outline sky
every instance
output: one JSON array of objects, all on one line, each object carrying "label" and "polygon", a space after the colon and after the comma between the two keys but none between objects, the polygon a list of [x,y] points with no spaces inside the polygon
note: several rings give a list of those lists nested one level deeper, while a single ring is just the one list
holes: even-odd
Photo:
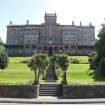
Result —
[{"label": "sky", "polygon": [[32,24],[40,24],[44,22],[44,18],[45,12],[48,13],[56,13],[57,15],[57,22],[61,24],[72,24],[72,21],[76,22],[75,23],[75,25],[79,25],[80,21],[82,21],[82,25],[87,25],[91,22],[95,27],[95,35],[97,36],[99,30],[100,30],[102,22],[103,23],[105,23],[105,0],[0,0],[0,36],[4,43],[5,41],[6,43],[6,34],[7,28],[6,26],[10,23],[8,22],[12,21],[14,25],[21,24],[26,24],[26,21],[29,20],[29,23]]}]

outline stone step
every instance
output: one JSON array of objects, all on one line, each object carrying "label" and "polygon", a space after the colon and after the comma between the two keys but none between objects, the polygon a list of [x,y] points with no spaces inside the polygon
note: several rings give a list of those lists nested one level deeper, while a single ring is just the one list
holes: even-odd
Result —
[{"label": "stone step", "polygon": [[45,88],[41,87],[40,90],[48,90],[46,91],[52,90],[56,90],[58,88],[56,87],[49,87],[51,88],[47,87],[43,87]]},{"label": "stone step", "polygon": [[53,84],[50,83],[46,84],[40,84],[40,96],[56,96],[57,88],[58,88],[58,84]]},{"label": "stone step", "polygon": [[53,81],[55,80],[54,77],[50,77],[45,79],[47,82],[47,80],[50,81],[50,80]]},{"label": "stone step", "polygon": [[40,87],[58,87],[58,84],[44,84],[46,85],[42,84],[41,83]]},{"label": "stone step", "polygon": [[44,92],[40,92],[40,96],[44,95],[47,96],[45,95],[53,96],[51,95],[56,95],[56,92],[51,91],[53,92],[50,91],[49,93],[48,91],[46,92],[42,91]]},{"label": "stone step", "polygon": [[52,95],[56,95],[56,92],[46,92],[48,93],[44,92],[40,92],[40,95],[45,95],[43,94],[47,95],[46,94]]},{"label": "stone step", "polygon": [[49,93],[56,93],[56,91],[50,91],[52,90],[48,91],[40,91],[40,93],[46,93],[44,94]]},{"label": "stone step", "polygon": [[56,94],[38,94],[41,96],[56,96]]},{"label": "stone step", "polygon": [[47,71],[46,72],[46,76],[45,80],[47,81],[48,80],[55,80],[55,73],[51,65],[50,65]]},{"label": "stone step", "polygon": [[44,80],[47,82],[56,82],[56,80],[51,79],[53,80],[50,79],[48,80]]},{"label": "stone step", "polygon": [[56,87],[40,87],[40,89],[47,90],[47,89],[52,90],[53,88],[53,90],[58,88]]}]

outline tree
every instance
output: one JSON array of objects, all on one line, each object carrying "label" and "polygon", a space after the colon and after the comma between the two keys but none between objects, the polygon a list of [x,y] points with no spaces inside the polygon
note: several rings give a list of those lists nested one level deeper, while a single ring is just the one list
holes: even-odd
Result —
[{"label": "tree", "polygon": [[39,84],[39,80],[40,74],[45,72],[47,68],[49,63],[48,56],[45,54],[36,54],[36,56],[35,54],[29,62],[28,65],[30,68],[30,69],[34,71],[35,77],[33,84],[34,85],[35,84]]},{"label": "tree", "polygon": [[[92,55],[94,56],[89,58],[91,58],[90,61],[91,62],[90,69],[94,69],[96,71],[102,72],[101,73],[103,76],[104,74],[103,70],[104,71],[105,71],[105,70],[104,66],[102,67],[100,67],[104,64],[105,66],[105,61],[104,63],[103,58],[105,58],[105,25],[102,25],[101,31],[100,29],[98,36],[100,38],[97,40],[95,44],[95,48],[96,54]],[[104,69],[103,69],[103,68],[104,68]]]},{"label": "tree", "polygon": [[[105,58],[105,26],[104,24],[101,30],[100,30],[98,35],[99,39],[100,40],[97,40],[95,44],[95,48],[97,55],[97,63],[99,64],[99,63],[104,56]],[[98,66],[100,65],[98,65],[96,65]]]},{"label": "tree", "polygon": [[58,79],[58,70],[59,66],[58,63],[58,59],[59,55],[58,54],[54,54],[54,55],[50,57],[50,66],[51,64],[53,69],[51,70],[54,70],[55,81],[56,80]]},{"label": "tree", "polygon": [[103,76],[105,77],[105,58],[102,58],[99,64],[99,69]]},{"label": "tree", "polygon": [[62,82],[60,83],[64,84],[67,84],[66,73],[70,62],[69,61],[69,56],[68,56],[65,54],[60,54],[58,58],[58,64],[59,66],[63,72]]},{"label": "tree", "polygon": [[93,52],[88,55],[89,59],[88,60],[90,63],[90,68],[88,69],[92,70],[96,70],[97,68],[97,53],[95,52]]},{"label": "tree", "polygon": [[9,59],[8,61],[8,56],[5,49],[3,44],[0,38],[0,69],[3,69],[7,67],[8,63]]},{"label": "tree", "polygon": [[0,37],[0,46],[3,46],[3,43]]}]

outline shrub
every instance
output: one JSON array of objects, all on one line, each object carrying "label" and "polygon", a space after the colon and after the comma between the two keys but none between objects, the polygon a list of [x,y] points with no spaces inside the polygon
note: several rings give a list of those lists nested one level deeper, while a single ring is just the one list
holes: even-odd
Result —
[{"label": "shrub", "polygon": [[20,61],[20,63],[26,64],[30,61],[28,60],[24,60]]},{"label": "shrub", "polygon": [[105,77],[105,58],[102,58],[99,64],[99,69],[103,76]]},{"label": "shrub", "polygon": [[8,63],[8,56],[6,52],[0,52],[0,69],[3,69],[7,67]]},{"label": "shrub", "polygon": [[90,63],[90,68],[88,69],[92,70],[96,70],[98,67],[98,56],[96,52],[93,52],[88,55],[89,59],[88,60]]},{"label": "shrub", "polygon": [[75,59],[72,59],[71,57],[71,63],[78,64],[80,63],[79,60]]}]

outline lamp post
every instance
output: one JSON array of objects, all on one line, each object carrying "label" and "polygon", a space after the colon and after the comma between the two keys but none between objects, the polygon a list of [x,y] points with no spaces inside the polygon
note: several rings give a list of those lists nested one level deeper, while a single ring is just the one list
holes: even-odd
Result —
[{"label": "lamp post", "polygon": [[[51,56],[53,55],[53,48],[51,47],[49,47],[48,55]],[[49,40],[49,45],[52,45],[52,40]]]}]

